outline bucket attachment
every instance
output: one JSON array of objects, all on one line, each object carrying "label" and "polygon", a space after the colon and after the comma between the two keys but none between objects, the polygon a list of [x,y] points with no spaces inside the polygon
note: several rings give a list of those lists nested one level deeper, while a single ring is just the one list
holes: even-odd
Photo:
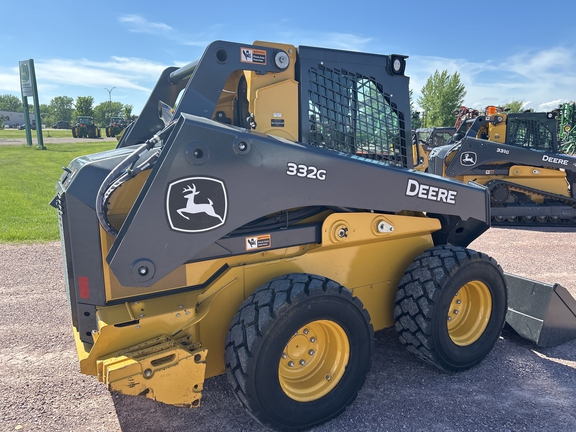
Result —
[{"label": "bucket attachment", "polygon": [[538,347],[551,347],[556,346],[576,338],[576,301],[566,289],[558,284],[550,285],[505,273],[508,292],[508,309],[506,321],[511,328],[522,337],[535,342]]}]

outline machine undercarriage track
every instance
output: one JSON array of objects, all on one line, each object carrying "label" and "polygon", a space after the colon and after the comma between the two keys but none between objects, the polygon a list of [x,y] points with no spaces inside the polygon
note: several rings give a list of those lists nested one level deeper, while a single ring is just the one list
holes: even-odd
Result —
[{"label": "machine undercarriage track", "polygon": [[[547,226],[554,227],[576,227],[576,199],[561,195],[548,193],[544,191],[519,185],[514,183],[499,180],[495,180],[485,184],[490,189],[492,217],[492,226],[532,226],[543,227]],[[542,202],[540,203],[533,200],[534,195],[540,197]]]}]

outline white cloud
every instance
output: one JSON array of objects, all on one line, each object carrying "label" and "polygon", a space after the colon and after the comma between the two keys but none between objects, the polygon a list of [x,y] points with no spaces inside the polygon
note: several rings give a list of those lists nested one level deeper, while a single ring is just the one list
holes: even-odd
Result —
[{"label": "white cloud", "polygon": [[54,59],[36,62],[37,78],[38,82],[90,87],[112,86],[119,87],[147,92],[151,91],[150,80],[156,80],[165,66],[141,59],[114,57],[109,62],[95,62],[84,59],[79,60],[63,59]]},{"label": "white cloud", "polygon": [[509,57],[500,63],[489,60],[482,62],[471,62],[464,59],[452,59],[436,57],[414,56],[408,60],[407,75],[411,76],[411,87],[414,92],[414,103],[421,95],[420,91],[428,78],[437,70],[447,70],[451,74],[458,72],[467,92],[464,104],[476,108],[483,108],[489,105],[502,105],[514,100],[524,101],[524,108],[532,108],[538,111],[547,111],[557,107],[561,103],[576,99],[576,52],[559,46],[550,49],[537,52],[523,52]]},{"label": "white cloud", "polygon": [[18,68],[3,68],[0,72],[0,91],[16,92],[20,92],[20,84]]},{"label": "white cloud", "polygon": [[143,17],[138,15],[124,15],[118,18],[120,22],[124,23],[129,25],[129,31],[139,33],[162,34],[171,32],[173,29],[172,27],[164,23],[158,23],[149,21]]},{"label": "white cloud", "polygon": [[314,32],[303,30],[295,31],[282,31],[277,33],[275,37],[276,40],[290,41],[294,46],[303,45],[353,51],[367,51],[367,47],[374,40],[369,37],[363,37],[347,33],[339,33],[333,32],[323,33]]}]

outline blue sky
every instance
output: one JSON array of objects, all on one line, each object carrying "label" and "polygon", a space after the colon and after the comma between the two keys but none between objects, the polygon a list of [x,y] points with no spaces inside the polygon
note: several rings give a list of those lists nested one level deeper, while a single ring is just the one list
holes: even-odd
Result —
[{"label": "blue sky", "polygon": [[397,53],[409,56],[406,70],[416,101],[425,82],[437,70],[458,71],[467,91],[464,104],[477,109],[521,99],[527,107],[541,112],[552,109],[562,102],[576,100],[576,2],[569,0],[550,1],[518,0],[487,2],[426,1],[422,0],[315,1],[197,1],[163,2],[101,0],[96,2],[63,1],[55,2],[31,0],[20,6],[11,1],[11,9],[3,4],[0,31],[0,94],[13,94],[20,97],[19,60],[34,59],[41,103],[49,103],[55,96],[93,96],[96,105],[109,99],[109,88],[113,101],[134,105],[133,114],[139,114],[164,67],[183,65],[199,58],[208,43],[219,39],[247,43],[259,40],[388,54]]}]

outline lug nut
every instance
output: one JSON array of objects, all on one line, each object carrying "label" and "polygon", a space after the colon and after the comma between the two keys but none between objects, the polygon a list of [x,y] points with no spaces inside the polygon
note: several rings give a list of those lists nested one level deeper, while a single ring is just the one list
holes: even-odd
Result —
[{"label": "lug nut", "polygon": [[315,354],[314,350],[310,349],[308,352],[308,354],[312,356],[313,355]]},{"label": "lug nut", "polygon": [[310,342],[315,343],[316,342],[316,338],[315,337],[311,337],[310,340]]},{"label": "lug nut", "polygon": [[145,378],[151,378],[153,374],[152,370],[150,369],[146,369],[143,374]]},{"label": "lug nut", "polygon": [[283,353],[282,356],[283,359],[286,359],[287,358],[287,354],[285,353]]},{"label": "lug nut", "polygon": [[332,380],[331,379],[331,375],[329,374],[328,374],[325,376],[325,380],[328,381]]},{"label": "lug nut", "polygon": [[288,364],[289,367],[293,367],[294,366],[294,362],[293,361],[289,361]]},{"label": "lug nut", "polygon": [[300,365],[305,365],[305,360],[302,359],[299,361]]},{"label": "lug nut", "polygon": [[304,329],[303,332],[303,333],[307,335],[309,332],[309,330],[308,329]]}]

